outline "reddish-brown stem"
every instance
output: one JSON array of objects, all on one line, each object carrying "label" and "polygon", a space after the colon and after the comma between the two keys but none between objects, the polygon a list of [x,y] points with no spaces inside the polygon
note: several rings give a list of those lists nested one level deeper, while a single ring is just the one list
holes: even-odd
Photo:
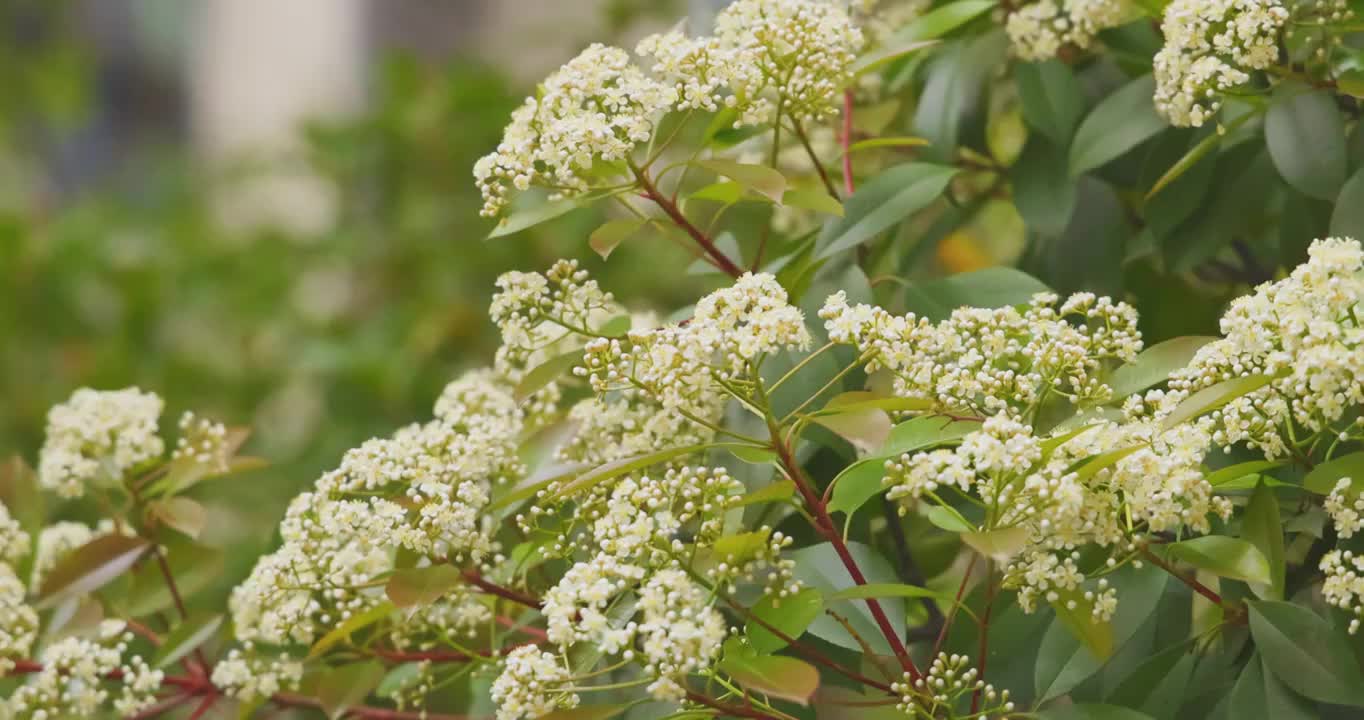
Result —
[{"label": "reddish-brown stem", "polygon": [[[189,616],[187,609],[174,578],[170,567],[159,545],[153,542],[152,550],[165,583],[172,598],[175,607],[182,621],[187,620]],[[196,648],[193,654],[200,670],[206,675],[211,672],[211,667],[201,649]]]},{"label": "reddish-brown stem", "polygon": [[639,170],[635,172],[645,196],[659,206],[670,219],[696,242],[715,265],[721,270],[732,277],[737,278],[744,274],[744,270],[737,265],[720,250],[709,237],[686,218],[675,203],[671,199],[660,193],[644,171]]},{"label": "reddish-brown stem", "polygon": [[695,703],[717,710],[722,714],[734,717],[747,718],[754,720],[779,720],[773,716],[750,707],[725,704],[699,693],[687,691],[687,699]]},{"label": "reddish-brown stem", "polygon": [[[979,643],[978,648],[977,683],[985,682],[989,644],[990,619],[997,588],[993,580],[993,567],[987,564],[987,599],[979,625]],[[975,690],[972,697],[971,711],[973,715],[978,712],[983,686],[978,686]]]},{"label": "reddish-brown stem", "polygon": [[509,629],[537,639],[541,641],[547,641],[547,634],[541,629],[526,625],[506,616],[497,616],[495,619],[498,624]]},{"label": "reddish-brown stem", "polygon": [[[773,445],[777,450],[780,462],[807,506],[816,523],[815,529],[827,539],[852,579],[858,585],[868,584],[866,579],[834,524],[825,504],[799,466],[778,428],[773,425],[770,429]],[[913,681],[919,679],[921,675],[879,601],[874,598],[865,598],[865,602],[879,628],[903,669]]]},{"label": "reddish-brown stem", "polygon": [[851,90],[844,90],[843,105],[842,129],[840,140],[842,151],[842,159],[843,177],[845,193],[850,196],[855,192],[850,148],[853,128],[853,94]]},{"label": "reddish-brown stem", "polygon": [[979,556],[973,554],[964,574],[963,578],[956,593],[954,602],[948,613],[934,644],[930,661],[939,655],[951,626],[955,619],[958,610],[961,605],[965,591],[968,585]]},{"label": "reddish-brown stem", "polygon": [[542,608],[539,600],[527,594],[516,591],[491,582],[482,577],[477,570],[471,568],[463,571],[463,576],[467,582],[484,592],[536,610]]},{"label": "reddish-brown stem", "polygon": [[147,720],[158,716],[192,700],[194,696],[181,693],[161,700],[150,706],[128,717],[127,720]]},{"label": "reddish-brown stem", "polygon": [[218,699],[217,694],[208,694],[190,716],[188,720],[200,720],[212,707]]},{"label": "reddish-brown stem", "polygon": [[1171,565],[1150,551],[1148,547],[1142,545],[1141,552],[1143,557],[1155,565],[1181,581],[1195,592],[1222,608],[1231,610],[1219,594],[1200,582],[1194,577],[1180,572]]},{"label": "reddish-brown stem", "polygon": [[803,128],[799,123],[794,123],[794,129],[796,134],[818,174],[825,188],[829,195],[837,198],[838,194],[822,162],[820,161]]}]

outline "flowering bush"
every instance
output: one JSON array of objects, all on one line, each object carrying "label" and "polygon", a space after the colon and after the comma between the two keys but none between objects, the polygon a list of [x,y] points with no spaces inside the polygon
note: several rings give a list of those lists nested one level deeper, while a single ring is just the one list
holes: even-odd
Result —
[{"label": "flowering bush", "polygon": [[[644,718],[1059,718],[1348,717],[1364,704],[1356,634],[1364,610],[1364,340],[1364,247],[1345,237],[1308,242],[1324,191],[1341,163],[1330,226],[1349,229],[1359,216],[1345,158],[1315,148],[1345,141],[1352,13],[1347,6],[1175,0],[1166,7],[1119,3],[922,3],[737,0],[702,37],[675,31],[642,40],[637,54],[595,44],[554,74],[513,116],[500,146],[473,170],[501,236],[587,204],[610,201],[621,211],[588,239],[600,256],[640,234],[660,234],[694,251],[697,271],[723,276],[716,290],[667,317],[622,304],[574,260],[499,277],[489,311],[502,343],[487,367],[461,374],[434,401],[432,416],[352,449],[287,507],[280,542],[226,598],[204,597],[201,486],[259,462],[240,453],[248,432],[189,413],[171,443],[160,433],[162,399],[139,389],[78,391],[51,412],[36,471],[15,458],[0,477],[0,688],[8,717],[249,715],[277,710],[375,719],[493,717],[498,720]],[[936,243],[1000,201],[1020,212],[1034,241],[1026,259],[1046,280],[1001,267],[932,280],[893,271]],[[1163,303],[1194,268],[1208,285],[1240,286],[1267,263],[1285,268],[1221,309],[1218,336],[1170,336]],[[960,140],[963,86],[986,84],[1021,116],[1026,146],[991,131],[983,148]],[[1211,183],[1207,163],[1267,182],[1271,229],[1199,199]],[[915,90],[917,136],[859,137],[858,113],[897,117],[903,89]],[[1132,56],[1152,22],[1160,14],[1165,47]],[[962,77],[1006,48],[1023,61]],[[1121,87],[1090,109],[1078,76],[1098,88]],[[1237,108],[1218,133],[1166,129],[1223,118]],[[1113,82],[1135,66],[1155,75]],[[1049,151],[1070,158],[1057,178]]]}]

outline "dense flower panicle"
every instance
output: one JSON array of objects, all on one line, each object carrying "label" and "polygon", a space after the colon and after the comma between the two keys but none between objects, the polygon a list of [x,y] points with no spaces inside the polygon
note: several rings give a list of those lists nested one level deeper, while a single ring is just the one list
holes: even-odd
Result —
[{"label": "dense flower panicle", "polygon": [[643,618],[638,630],[641,639],[640,648],[645,661],[644,672],[659,678],[647,688],[656,699],[680,702],[685,696],[684,682],[686,675],[706,669],[718,655],[728,632],[724,618],[713,606],[712,596],[687,576],[686,572],[676,567],[662,570],[654,574],[641,590],[638,603]]},{"label": "dense flower panicle", "polygon": [[1319,568],[1324,576],[1321,592],[1326,602],[1354,615],[1348,627],[1349,634],[1357,634],[1364,616],[1364,557],[1348,550],[1334,549],[1326,553],[1320,561]]},{"label": "dense flower panicle", "polygon": [[1130,306],[1088,293],[1075,294],[1058,306],[1057,296],[1041,293],[1025,308],[961,308],[937,325],[911,314],[901,317],[868,305],[849,305],[842,291],[830,297],[820,312],[831,341],[852,345],[861,351],[869,372],[883,368],[893,373],[895,394],[904,397],[930,399],[941,412],[992,415],[1004,411],[1027,413],[1052,396],[1062,396],[1082,408],[1111,400],[1111,390],[1101,379],[1107,363],[1130,360],[1142,349],[1141,336],[1136,326],[1136,313]]},{"label": "dense flower panicle", "polygon": [[1332,519],[1337,535],[1341,539],[1350,539],[1364,527],[1364,496],[1353,490],[1353,478],[1342,477],[1324,502],[1324,508]]},{"label": "dense flower panicle", "polygon": [[[0,563],[0,677],[12,668],[15,659],[27,657],[30,653],[37,636],[39,621],[36,611],[25,602],[26,589],[23,583],[8,564]],[[4,707],[0,701],[0,710]]]},{"label": "dense flower panicle", "polygon": [[1250,81],[1249,71],[1266,69],[1278,62],[1280,34],[1290,15],[1279,0],[1173,0],[1164,10],[1161,28],[1166,43],[1154,58],[1154,76],[1156,81],[1155,104],[1157,110],[1174,125],[1199,127],[1218,112],[1225,92]]},{"label": "dense flower panicle", "polygon": [[590,187],[589,173],[597,162],[612,163],[627,160],[637,144],[650,140],[660,116],[674,106],[679,96],[672,85],[650,78],[634,64],[627,51],[595,43],[542,82],[539,92],[515,111],[498,150],[475,163],[474,174],[485,201],[483,215],[495,216],[505,208],[511,190],[524,190],[534,185],[549,187],[567,196],[583,193]]},{"label": "dense flower panicle", "polygon": [[[111,707],[118,716],[130,716],[154,703],[165,673],[152,669],[143,657],[128,653],[128,645],[133,639],[122,621],[106,620],[101,625],[96,638],[66,637],[46,647],[40,657],[43,669],[32,676],[9,697],[7,709],[14,717],[26,718],[65,717],[95,717],[104,707]],[[107,677],[116,671],[120,673],[116,681]]]},{"label": "dense flower panicle", "polygon": [[118,482],[126,472],[162,455],[165,446],[158,433],[158,422],[164,404],[159,396],[132,388],[115,391],[100,391],[84,388],[75,392],[67,402],[53,407],[48,414],[45,443],[41,451],[38,471],[40,483],[64,497],[73,498],[83,495],[87,484],[99,481]]},{"label": "dense flower panicle", "polygon": [[696,544],[712,543],[723,529],[723,514],[741,499],[744,487],[723,468],[683,467],[636,478],[628,476],[615,486],[603,509],[589,508],[579,514],[594,520],[592,533],[601,551],[626,560],[642,558],[654,565],[666,556],[664,549],[670,548],[676,535],[685,527]]},{"label": "dense flower panicle", "polygon": [[1263,376],[1269,384],[1239,397],[1210,414],[1215,444],[1227,446],[1243,442],[1274,460],[1291,452],[1293,432],[1322,433],[1342,440],[1364,438],[1364,425],[1348,412],[1364,403],[1364,328],[1360,324],[1360,303],[1364,301],[1364,252],[1355,240],[1327,239],[1312,243],[1308,261],[1282,280],[1262,285],[1253,294],[1234,300],[1220,323],[1225,338],[1201,347],[1189,365],[1171,376],[1168,392],[1151,391],[1144,400],[1148,411],[1159,417],[1168,416],[1183,399],[1200,390],[1228,380]]},{"label": "dense flower panicle", "polygon": [[613,618],[608,612],[614,599],[634,587],[646,576],[646,568],[619,559],[607,553],[600,553],[589,560],[577,562],[565,572],[557,584],[543,595],[542,612],[546,619],[547,638],[564,649],[580,642],[591,642],[608,655],[619,653],[632,643],[637,627],[630,619],[633,613],[623,618]]},{"label": "dense flower panicle", "polygon": [[650,70],[661,81],[674,84],[678,94],[677,110],[701,110],[715,112],[726,102],[725,94],[737,69],[738,58],[732,48],[725,47],[716,36],[689,37],[679,30],[647,36],[636,47],[637,55],[654,60]]},{"label": "dense flower panicle", "polygon": [[721,45],[733,50],[728,83],[733,94],[730,104],[739,110],[741,124],[776,122],[778,111],[798,122],[823,119],[837,111],[839,95],[853,80],[852,67],[864,43],[864,36],[840,3],[811,0],[736,0],[716,17],[715,34]]},{"label": "dense flower panicle", "polygon": [[579,703],[578,694],[560,689],[569,684],[571,674],[557,656],[530,645],[515,648],[505,659],[502,672],[493,683],[490,695],[497,707],[497,720],[532,720],[559,709],[575,708]]},{"label": "dense flower panicle", "polygon": [[1005,25],[1014,54],[1025,60],[1042,61],[1055,57],[1061,48],[1068,45],[1084,49],[1090,46],[1098,32],[1123,24],[1131,15],[1128,4],[1122,0],[1038,0],[1023,5],[1009,12]]},{"label": "dense flower panicle", "polygon": [[942,653],[935,657],[922,677],[914,679],[907,672],[900,681],[892,684],[891,689],[902,698],[896,708],[917,718],[928,708],[953,708],[963,696],[979,692],[981,700],[978,710],[969,714],[951,714],[950,717],[960,720],[982,720],[1006,717],[1016,709],[1008,690],[999,691],[982,679],[976,666],[964,655]]},{"label": "dense flower panicle", "polygon": [[211,680],[214,685],[225,693],[245,702],[266,698],[283,691],[297,690],[303,675],[303,663],[285,654],[277,656],[265,656],[252,653],[248,644],[247,650],[235,648],[214,664]]},{"label": "dense flower panicle", "polygon": [[31,538],[22,528],[18,521],[12,517],[7,506],[0,501],[0,564],[12,564],[17,562],[28,555],[30,551]]},{"label": "dense flower panicle", "polygon": [[490,317],[500,332],[509,363],[519,362],[524,367],[529,367],[533,357],[542,361],[550,358],[557,352],[566,352],[581,344],[582,336],[606,320],[621,313],[611,294],[603,291],[574,260],[559,260],[545,273],[508,272],[499,277],[496,283],[498,289],[490,307]]},{"label": "dense flower panicle", "polygon": [[234,449],[230,445],[227,428],[224,424],[200,416],[188,411],[183,413],[178,423],[180,433],[175,450],[172,453],[172,459],[197,464],[212,474],[226,474],[230,468],[229,462]]}]

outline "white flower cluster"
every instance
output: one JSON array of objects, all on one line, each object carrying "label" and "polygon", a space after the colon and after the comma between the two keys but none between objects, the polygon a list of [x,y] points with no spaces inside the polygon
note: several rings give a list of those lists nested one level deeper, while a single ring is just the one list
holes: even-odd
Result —
[{"label": "white flower cluster", "polygon": [[67,498],[82,497],[86,485],[97,482],[116,483],[121,481],[125,473],[163,454],[165,447],[156,427],[164,405],[159,396],[132,388],[115,391],[99,391],[83,388],[76,391],[67,402],[53,407],[47,417],[46,440],[41,452],[38,471],[41,485]]},{"label": "white flower cluster", "polygon": [[669,111],[694,109],[714,111],[723,106],[737,109],[740,124],[776,123],[778,112],[797,121],[822,119],[836,110],[839,93],[852,81],[851,68],[863,41],[861,32],[840,4],[819,0],[738,0],[719,14],[713,36],[690,38],[678,31],[647,37],[636,47],[639,55],[652,59],[652,76],[636,65],[626,50],[595,44],[547,78],[537,94],[515,111],[496,151],[475,163],[474,175],[484,199],[483,215],[496,216],[506,208],[512,191],[541,185],[559,196],[581,195],[594,187],[594,169],[629,162],[636,147],[652,138],[663,115]]},{"label": "white flower cluster", "polygon": [[828,298],[820,313],[832,341],[858,347],[870,373],[882,367],[892,373],[897,396],[931,400],[939,411],[990,416],[1005,410],[1019,415],[1033,412],[1050,397],[1060,396],[1080,407],[1102,404],[1111,398],[1111,389],[1101,380],[1107,364],[1115,360],[1130,361],[1143,348],[1135,311],[1131,306],[1089,293],[1077,293],[1058,306],[1055,294],[1038,294],[1026,308],[959,308],[938,325],[910,314],[901,318],[873,305],[849,305],[842,291]]},{"label": "white flower cluster", "polygon": [[1324,502],[1324,508],[1332,519],[1338,537],[1342,539],[1350,539],[1364,527],[1364,496],[1357,492],[1352,492],[1353,478],[1342,477]]},{"label": "white flower cluster", "polygon": [[1014,54],[1025,60],[1042,61],[1056,56],[1061,47],[1069,45],[1086,50],[1100,31],[1120,25],[1131,16],[1130,8],[1124,0],[1037,0],[1020,6],[1009,12],[1005,25]]},{"label": "white flower cluster", "polygon": [[1156,82],[1155,107],[1164,117],[1176,126],[1199,127],[1219,111],[1222,94],[1249,81],[1249,71],[1268,68],[1278,62],[1279,36],[1290,15],[1279,0],[1173,0],[1164,10],[1161,28],[1166,43],[1154,57],[1154,75]]},{"label": "white flower cluster", "polygon": [[1324,580],[1321,590],[1324,599],[1330,604],[1354,615],[1348,627],[1349,634],[1357,634],[1364,616],[1364,557],[1348,550],[1333,549],[1323,556],[1319,566],[1324,575]]},{"label": "white flower cluster", "polygon": [[[260,560],[249,578],[232,593],[231,606],[238,639],[276,644],[310,643],[331,626],[377,605],[383,598],[367,586],[377,576],[393,569],[396,549],[402,548],[435,561],[482,561],[493,553],[492,518],[484,512],[492,487],[519,478],[525,471],[515,454],[522,420],[508,389],[494,383],[489,373],[479,371],[453,383],[440,398],[437,420],[404,428],[389,439],[374,439],[347,453],[339,468],[320,477],[313,490],[294,499],[281,526],[283,547]],[[426,619],[448,623],[452,617],[466,617],[472,622],[486,616],[462,611],[454,615],[431,615]]]},{"label": "white flower cluster", "polygon": [[[37,613],[25,602],[26,588],[9,564],[0,561],[0,676],[5,675],[13,666],[16,659],[28,656],[36,639],[39,626]],[[4,702],[0,701],[0,710]]]},{"label": "white flower cluster", "polygon": [[172,460],[191,463],[200,466],[205,473],[217,475],[226,473],[230,470],[229,462],[235,449],[229,445],[228,433],[225,425],[197,415],[190,411],[185,411],[178,422],[180,433],[175,449],[172,453]]},{"label": "white flower cluster", "polygon": [[718,655],[728,632],[724,617],[711,605],[711,596],[682,570],[674,567],[656,572],[640,593],[638,607],[644,614],[638,631],[642,639],[640,646],[646,662],[644,672],[659,678],[647,688],[654,698],[679,702],[685,698],[685,690],[682,684],[686,675],[707,668]]},{"label": "white flower cluster", "polygon": [[19,522],[11,516],[8,507],[0,501],[0,564],[12,564],[27,556],[30,551],[31,538],[22,528]]},{"label": "white flower cluster", "polygon": [[505,659],[502,672],[494,682],[491,689],[491,697],[497,707],[496,720],[517,720],[537,718],[559,709],[570,709],[578,706],[579,698],[576,693],[562,691],[572,675],[556,655],[528,645],[514,649]]},{"label": "white flower cluster", "polygon": [[1309,260],[1282,280],[1260,286],[1254,294],[1234,300],[1220,323],[1225,338],[1201,347],[1188,367],[1170,376],[1169,393],[1149,392],[1145,401],[1157,417],[1167,416],[1185,397],[1223,381],[1258,376],[1273,378],[1266,386],[1237,398],[1210,414],[1214,428],[1213,441],[1223,447],[1243,442],[1273,459],[1290,454],[1298,441],[1312,436],[1342,441],[1364,437],[1364,425],[1348,412],[1364,403],[1364,328],[1360,323],[1360,303],[1364,301],[1364,254],[1358,241],[1332,238],[1314,242],[1309,249]]},{"label": "white flower cluster", "polygon": [[[40,589],[47,574],[72,552],[87,543],[96,536],[96,530],[79,522],[69,521],[59,521],[43,528],[40,532],[31,571],[30,586],[35,593]],[[112,529],[112,522],[105,521],[100,530]]]},{"label": "white flower cluster", "polygon": [[303,674],[303,664],[287,655],[265,656],[254,653],[249,642],[246,648],[234,648],[214,665],[211,680],[214,686],[226,694],[246,702],[270,697],[280,692],[297,689]]},{"label": "white flower cluster", "polygon": [[[912,680],[907,672],[900,682],[892,684],[892,690],[902,697],[897,709],[914,717],[951,717],[960,720],[982,720],[1006,717],[1016,709],[1007,689],[1000,691],[980,678],[978,669],[971,665],[970,658],[964,655],[942,653],[935,657],[922,677]],[[962,715],[956,707],[962,696],[980,693],[981,702],[977,712]]]},{"label": "white flower cluster", "polygon": [[525,354],[556,348],[558,344],[574,335],[586,335],[604,320],[621,312],[610,293],[605,293],[574,260],[559,260],[545,273],[508,272],[496,280],[498,291],[494,296],[489,311],[492,321],[498,327],[505,349]]},{"label": "white flower cluster", "polygon": [[118,716],[131,716],[153,703],[164,676],[161,671],[152,669],[140,655],[128,654],[128,645],[133,639],[122,621],[106,620],[100,625],[97,638],[67,637],[46,647],[41,654],[42,669],[16,690],[9,699],[7,709],[15,717],[31,717],[37,720],[60,717],[94,717],[109,703],[113,690],[120,692],[110,705]]}]

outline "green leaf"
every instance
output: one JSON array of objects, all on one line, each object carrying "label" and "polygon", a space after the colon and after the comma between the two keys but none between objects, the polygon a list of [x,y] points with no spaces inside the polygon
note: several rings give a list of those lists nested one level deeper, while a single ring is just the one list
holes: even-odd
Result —
[{"label": "green leaf", "polygon": [[567,498],[607,480],[687,455],[701,452],[707,449],[706,444],[689,446],[670,448],[618,460],[600,466],[582,474],[572,482],[567,484],[556,494],[556,498]]},{"label": "green leaf", "polygon": [[1153,183],[1145,198],[1149,202],[1152,198],[1193,168],[1205,157],[1218,148],[1227,134],[1237,129],[1256,113],[1247,112],[1236,118],[1223,129],[1210,133],[1191,148]]},{"label": "green leaf", "polygon": [[1252,544],[1244,540],[1210,534],[1164,546],[1169,555],[1201,569],[1226,578],[1267,585],[1273,582],[1269,562],[1263,553]]},{"label": "green leaf", "polygon": [[1094,606],[1092,600],[1085,598],[1083,591],[1078,590],[1059,591],[1059,599],[1050,603],[1055,611],[1057,619],[1084,645],[1097,660],[1104,661],[1112,655],[1115,645],[1113,629],[1111,623],[1098,621],[1093,614]]},{"label": "green leaf", "polygon": [[766,547],[770,533],[762,530],[723,536],[713,544],[712,551],[716,558],[729,563],[742,562],[754,556]]},{"label": "green leaf", "polygon": [[1340,705],[1364,706],[1364,679],[1354,655],[1342,633],[1308,609],[1286,602],[1258,601],[1249,603],[1251,635],[1268,669],[1289,688],[1313,700]]},{"label": "green leaf", "polygon": [[1218,487],[1252,474],[1260,473],[1266,470],[1273,469],[1285,465],[1284,461],[1271,461],[1259,460],[1235,464],[1210,473],[1206,476],[1206,480],[1214,487]]},{"label": "green leaf", "polygon": [[720,159],[711,159],[697,162],[697,164],[718,174],[727,177],[745,187],[765,196],[775,203],[780,203],[787,189],[787,178],[780,172],[766,165],[746,164]]},{"label": "green leaf", "polygon": [[1261,483],[1255,491],[1245,509],[1242,520],[1242,536],[1260,552],[1268,563],[1270,582],[1262,585],[1252,585],[1252,590],[1263,599],[1280,600],[1284,597],[1285,577],[1284,532],[1277,497],[1268,485]]},{"label": "green leaf", "polygon": [[[799,638],[822,611],[824,606],[823,600],[818,590],[811,588],[806,588],[793,595],[783,598],[775,597],[775,593],[769,593],[751,609],[751,615],[765,622],[790,638]],[[745,632],[749,640],[749,644],[758,654],[769,654],[786,646],[788,642],[750,617],[745,626]]]},{"label": "green leaf", "polygon": [[729,675],[733,680],[746,689],[773,697],[792,701],[807,706],[819,685],[819,673],[813,666],[794,658],[773,655],[759,656],[727,655],[719,662],[719,669]]},{"label": "green leaf", "polygon": [[756,491],[743,496],[734,506],[740,507],[771,502],[784,502],[795,494],[795,485],[788,480],[783,479],[774,482]]},{"label": "green leaf", "polygon": [[152,546],[145,539],[113,533],[95,538],[65,556],[46,576],[34,607],[39,610],[52,607],[66,599],[79,596],[96,590],[115,579],[133,566]]},{"label": "green leaf", "polygon": [[1330,219],[1330,235],[1338,237],[1348,237],[1359,238],[1364,237],[1364,168],[1360,168],[1343,186],[1337,198]]},{"label": "green leaf", "polygon": [[1186,693],[1198,656],[1189,651],[1189,642],[1178,642],[1148,657],[1135,669],[1124,678],[1117,688],[1105,698],[1110,704],[1138,709],[1158,718],[1175,717],[1186,698]]},{"label": "green leaf", "polygon": [[1085,111],[1085,103],[1083,91],[1075,74],[1068,65],[1054,59],[1043,62],[1020,63],[1016,66],[1014,75],[1024,118],[1029,126],[1042,133],[1055,144],[1063,148],[1068,146],[1076,127]]},{"label": "green leaf", "polygon": [[858,58],[850,68],[854,77],[859,77],[902,57],[937,44],[938,40],[897,40],[893,38],[891,43],[863,55]]},{"label": "green leaf", "polygon": [[1313,704],[1291,691],[1271,672],[1266,670],[1266,660],[1256,651],[1245,665],[1229,697],[1227,717],[1242,720],[1261,718],[1268,720],[1317,720],[1320,716]]},{"label": "green leaf", "polygon": [[1109,379],[1108,384],[1112,389],[1114,400],[1118,400],[1151,387],[1165,381],[1171,373],[1188,365],[1197,351],[1203,346],[1218,338],[1207,336],[1184,336],[1170,339],[1145,349],[1133,361],[1118,368]]},{"label": "green leaf", "polygon": [[424,664],[417,662],[408,662],[398,665],[390,670],[376,688],[374,692],[378,697],[393,698],[402,690],[422,674]]},{"label": "green leaf", "polygon": [[432,604],[453,589],[465,583],[460,570],[450,565],[442,564],[423,567],[397,570],[390,576],[385,586],[385,593],[395,607],[400,608]]},{"label": "green leaf", "polygon": [[[163,539],[163,551],[181,597],[187,600],[222,578],[225,554],[223,550],[199,544],[182,535]],[[121,609],[126,617],[138,618],[166,610],[175,604],[157,562],[143,562],[136,566],[131,575],[131,587]]]},{"label": "green leaf", "polygon": [[863,456],[872,453],[886,441],[892,429],[892,422],[886,411],[875,407],[861,407],[830,413],[819,413],[810,415],[811,421],[825,427],[851,443]]},{"label": "green leaf", "polygon": [[1066,166],[1067,154],[1065,146],[1057,145],[1042,134],[1032,134],[1009,172],[1016,209],[1030,231],[1049,236],[1059,236],[1071,222],[1078,196],[1077,187],[1070,177]]},{"label": "green leaf", "polygon": [[859,188],[844,204],[845,214],[841,220],[829,226],[821,236],[816,259],[823,259],[863,244],[925,207],[939,196],[959,170],[955,168],[925,163],[907,163],[890,168]]},{"label": "green leaf", "polygon": [[834,488],[827,508],[829,512],[840,512],[851,514],[884,489],[883,481],[885,475],[884,464],[887,458],[878,456],[855,463],[842,471],[834,480]]},{"label": "green leaf", "polygon": [[928,141],[923,138],[907,136],[899,137],[885,137],[863,140],[850,145],[847,152],[852,153],[873,149],[892,147],[920,147],[928,145]]},{"label": "green leaf", "polygon": [[0,466],[0,503],[4,504],[13,518],[18,522],[23,530],[36,538],[45,525],[45,501],[38,485],[36,472],[17,454],[6,459]]},{"label": "green leaf", "polygon": [[320,657],[343,640],[349,640],[352,634],[389,617],[396,609],[392,603],[386,601],[364,612],[352,615],[340,624],[328,632],[315,642],[308,652],[307,659],[314,659]]},{"label": "green leaf", "polygon": [[[877,652],[892,654],[891,648],[863,600],[832,600],[838,592],[856,586],[831,544],[826,542],[791,551],[787,557],[794,561],[793,574],[804,586],[818,590],[827,599],[827,609],[845,618],[858,634]],[[869,584],[892,584],[900,581],[894,569],[875,549],[851,540],[847,545],[849,552]],[[860,652],[862,647],[837,620],[825,613],[811,623],[808,632],[823,640],[843,648]],[[879,601],[895,632],[903,636],[905,613],[903,601],[897,598],[886,598]]]},{"label": "green leaf", "polygon": [[528,208],[514,210],[499,222],[488,236],[489,240],[512,235],[584,207],[591,201],[586,196],[581,198],[569,198],[556,201],[540,203]]},{"label": "green leaf", "polygon": [[1332,93],[1325,91],[1287,91],[1277,93],[1266,115],[1264,133],[1270,156],[1283,179],[1303,194],[1325,200],[1334,200],[1345,182],[1347,171],[1347,154],[1344,123]]},{"label": "green leaf", "polygon": [[1352,488],[1364,486],[1364,452],[1355,452],[1318,464],[1304,477],[1303,486],[1309,491],[1323,495],[1332,492],[1341,479],[1350,478]]},{"label": "green leaf", "polygon": [[561,376],[583,362],[583,354],[581,350],[573,350],[553,357],[528,371],[514,389],[513,396],[520,403],[554,382]]},{"label": "green leaf", "polygon": [[950,596],[924,588],[900,583],[875,583],[877,584],[859,585],[844,589],[831,596],[830,600],[857,600],[869,598],[883,598],[892,597],[921,599],[926,598],[951,600]]},{"label": "green leaf", "polygon": [[1164,421],[1164,429],[1173,428],[1199,416],[1217,409],[1238,398],[1255,391],[1272,382],[1273,378],[1265,375],[1250,375],[1221,382],[1194,393],[1179,404]]},{"label": "green leaf", "polygon": [[995,0],[958,0],[938,7],[926,13],[894,33],[892,42],[904,42],[937,38],[941,37],[988,12],[996,6]]},{"label": "green leaf", "polygon": [[845,213],[841,202],[824,191],[815,189],[794,189],[786,191],[780,203],[785,206],[805,209],[820,213],[842,217]]},{"label": "green leaf", "polygon": [[633,322],[629,314],[622,314],[611,318],[597,328],[596,332],[602,336],[615,338],[626,336],[632,328]]},{"label": "green leaf", "polygon": [[971,524],[958,512],[950,508],[939,505],[934,505],[926,513],[927,519],[935,526],[952,533],[967,533],[976,532],[976,528]]},{"label": "green leaf", "polygon": [[773,463],[777,458],[777,454],[769,448],[736,443],[723,444],[724,449],[728,451],[743,462],[751,464],[764,465]]},{"label": "green leaf", "polygon": [[1340,74],[1336,79],[1336,83],[1337,89],[1341,92],[1356,98],[1364,98],[1364,70],[1356,69],[1351,69]]},{"label": "green leaf", "polygon": [[711,184],[698,189],[687,196],[687,200],[705,200],[717,202],[724,205],[730,205],[738,202],[743,198],[745,191],[741,184],[731,181],[725,181]]},{"label": "green leaf", "polygon": [[997,562],[1006,562],[1024,548],[1030,534],[1024,526],[1012,527],[961,533],[961,540],[981,554]]},{"label": "green leaf", "polygon": [[589,237],[589,245],[602,259],[606,259],[621,242],[638,232],[651,221],[645,219],[615,219],[607,222],[595,229]]},{"label": "green leaf", "polygon": [[1088,459],[1076,469],[1076,479],[1082,482],[1094,477],[1101,471],[1117,464],[1144,446],[1138,445],[1106,452]]},{"label": "green leaf", "polygon": [[1036,716],[1041,720],[1154,720],[1151,716],[1138,711],[1115,705],[1080,703],[1065,705],[1052,705],[1041,712]]},{"label": "green leaf", "polygon": [[173,631],[166,636],[158,649],[152,664],[159,669],[167,667],[189,654],[209,640],[224,623],[224,614],[212,614],[192,616],[175,627]]},{"label": "green leaf", "polygon": [[992,267],[977,271],[959,274],[913,286],[905,293],[908,310],[934,321],[945,319],[958,307],[995,308],[1028,303],[1036,293],[1050,291],[1044,283],[1023,272],[1009,267]]},{"label": "green leaf", "polygon": [[1104,99],[1088,114],[1080,125],[1071,144],[1069,167],[1073,177],[1105,165],[1168,127],[1166,121],[1156,113],[1153,102],[1155,86],[1153,77],[1148,74],[1134,79]]},{"label": "green leaf", "polygon": [[348,709],[361,704],[383,679],[386,673],[384,666],[376,661],[344,665],[327,671],[319,678],[316,689],[319,704],[328,717],[334,720],[345,715]]}]

